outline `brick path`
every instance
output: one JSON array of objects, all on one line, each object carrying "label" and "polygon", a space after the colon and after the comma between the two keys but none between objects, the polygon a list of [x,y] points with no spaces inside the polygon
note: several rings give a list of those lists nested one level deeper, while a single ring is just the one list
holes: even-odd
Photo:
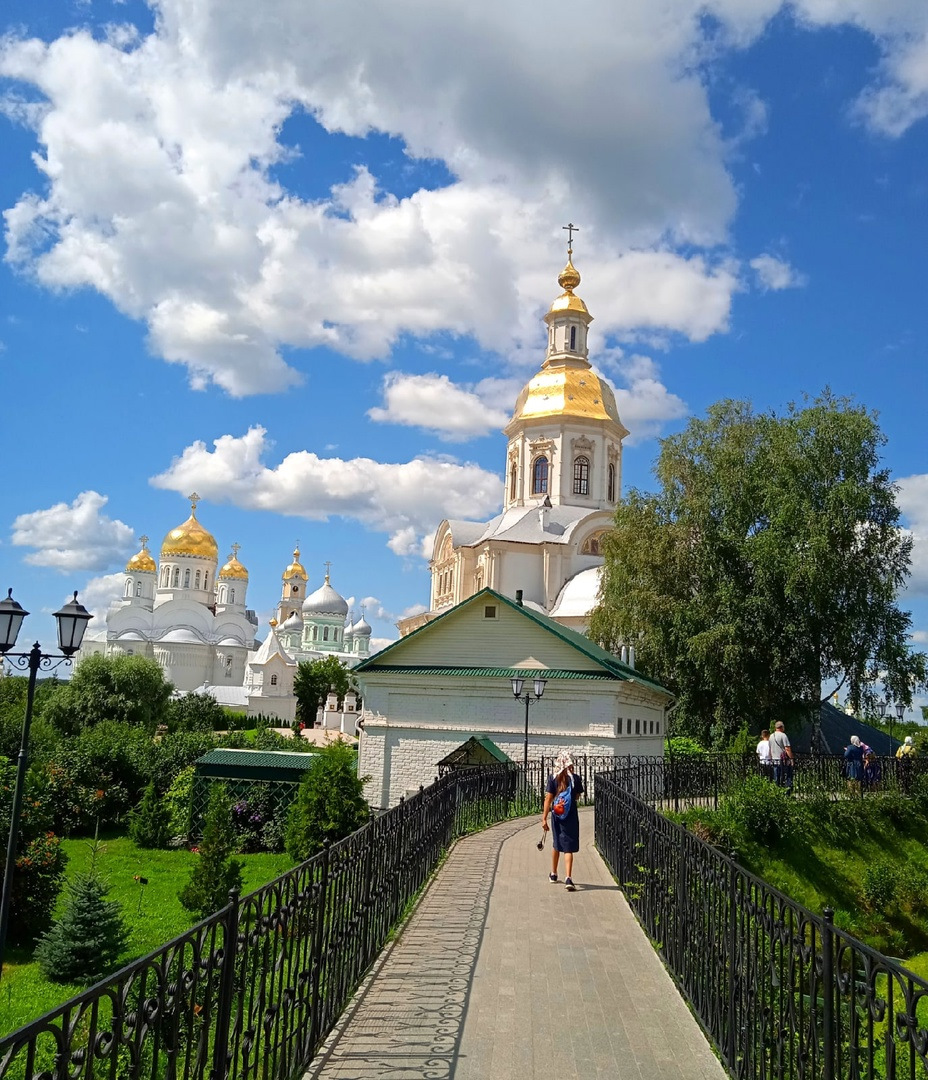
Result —
[{"label": "brick path", "polygon": [[428,889],[399,939],[387,950],[307,1076],[313,1080],[419,1080],[425,1078],[468,1080],[627,1078],[631,1080],[723,1080],[725,1073],[592,845],[592,810],[581,810],[583,848],[575,862],[576,893],[548,884],[549,854],[537,852],[538,823],[507,822],[459,842]]}]

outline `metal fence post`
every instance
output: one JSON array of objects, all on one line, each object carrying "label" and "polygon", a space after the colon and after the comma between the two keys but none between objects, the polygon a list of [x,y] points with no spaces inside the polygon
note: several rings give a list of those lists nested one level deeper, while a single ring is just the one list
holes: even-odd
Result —
[{"label": "metal fence post", "polygon": [[833,909],[826,907],[823,912],[822,933],[822,986],[823,1008],[823,1080],[835,1080],[835,1018],[834,1013],[835,993]]},{"label": "metal fence post", "polygon": [[323,842],[323,849],[320,857],[320,877],[316,900],[312,950],[313,958],[312,1000],[311,1009],[311,1037],[310,1054],[314,1053],[320,1040],[322,1017],[322,994],[321,989],[322,979],[323,943],[326,915],[329,854],[329,841],[327,837]]},{"label": "metal fence post", "polygon": [[729,854],[730,865],[729,904],[728,976],[729,980],[728,1011],[729,1028],[728,1051],[728,1067],[735,1072],[738,1051],[737,1038],[738,1028],[737,1001],[738,943],[737,927],[738,923],[737,882],[738,868],[736,862],[736,853],[732,850]]},{"label": "metal fence post", "polygon": [[239,893],[236,888],[229,891],[229,906],[224,919],[224,936],[218,1000],[216,1011],[216,1025],[213,1055],[212,1080],[224,1080],[227,1074],[229,1061],[229,1037],[235,993],[235,975],[238,939],[239,919]]}]

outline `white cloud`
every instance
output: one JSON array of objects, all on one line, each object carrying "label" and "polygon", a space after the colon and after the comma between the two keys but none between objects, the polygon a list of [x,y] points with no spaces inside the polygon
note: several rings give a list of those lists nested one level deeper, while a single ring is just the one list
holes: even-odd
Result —
[{"label": "white cloud", "polygon": [[924,630],[914,630],[910,636],[912,641],[918,644],[928,644],[928,631]]},{"label": "white cloud", "polygon": [[262,459],[268,448],[265,429],[256,426],[240,437],[225,435],[214,441],[212,451],[200,440],[187,447],[165,472],[151,479],[154,486],[185,493],[194,487],[206,500],[322,521],[334,515],[358,521],[369,529],[388,533],[390,549],[401,555],[417,553],[437,522],[446,517],[483,517],[498,510],[502,492],[502,479],[474,464],[422,457],[403,463],[382,463],[366,458],[321,458],[308,450],[290,454],[274,467],[264,465]]},{"label": "white cloud", "polygon": [[908,523],[913,541],[911,575],[908,586],[908,591],[915,595],[928,595],[928,474],[917,474],[898,480],[898,503]]},{"label": "white cloud", "polygon": [[420,375],[392,372],[385,377],[383,385],[384,407],[374,407],[367,413],[374,421],[417,427],[433,432],[446,441],[463,441],[499,430],[509,421],[509,413],[503,402],[510,406],[520,387],[514,380],[487,380],[471,388],[452,383],[448,376],[435,373]]},{"label": "white cloud", "polygon": [[108,612],[114,608],[122,594],[125,580],[123,572],[118,572],[90,578],[79,593],[79,601],[93,614],[93,618],[88,624],[88,632],[106,631],[105,621]]},{"label": "white cloud", "polygon": [[377,637],[372,637],[370,647],[372,655],[384,649],[389,645],[394,643],[395,638]]},{"label": "white cloud", "polygon": [[678,396],[670,392],[661,380],[659,367],[649,356],[633,355],[621,361],[619,369],[627,385],[626,390],[618,386],[615,391],[620,418],[631,433],[625,443],[632,445],[659,434],[665,423],[687,416],[688,405]]},{"label": "white cloud", "polygon": [[765,252],[751,260],[749,265],[755,271],[759,287],[764,291],[777,291],[789,288],[802,287],[807,284],[807,278],[781,259]]},{"label": "white cloud", "polygon": [[53,568],[65,572],[77,570],[104,570],[131,554],[133,543],[133,530],[120,520],[106,517],[101,511],[108,501],[107,497],[91,490],[80,493],[71,504],[60,503],[48,508],[17,516],[13,522],[12,545],[34,548],[23,560],[28,564]]}]

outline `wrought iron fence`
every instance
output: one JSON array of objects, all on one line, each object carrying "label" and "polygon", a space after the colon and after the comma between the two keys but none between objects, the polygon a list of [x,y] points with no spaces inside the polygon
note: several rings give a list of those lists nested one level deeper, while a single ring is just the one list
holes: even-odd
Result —
[{"label": "wrought iron fence", "polygon": [[452,839],[484,825],[538,809],[537,793],[521,782],[519,773],[505,766],[492,766],[449,774],[310,860],[244,898],[231,897],[229,905],[174,940],[0,1041],[0,1079],[100,1080],[290,1080],[308,1065],[408,904],[427,879]]},{"label": "wrought iron fence", "polygon": [[666,788],[655,780],[671,777],[676,764],[666,773],[652,762],[628,762],[623,771],[597,777],[596,843],[637,915],[733,1076],[747,1080],[876,1080],[927,1080],[928,1068],[928,982],[834,926],[830,911],[818,916],[741,868],[737,863],[659,813],[650,802],[666,800]]}]

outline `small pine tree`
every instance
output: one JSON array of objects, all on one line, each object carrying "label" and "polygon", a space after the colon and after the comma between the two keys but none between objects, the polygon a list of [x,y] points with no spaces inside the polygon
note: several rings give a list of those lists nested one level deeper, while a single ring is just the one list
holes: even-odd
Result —
[{"label": "small pine tree", "polygon": [[295,860],[303,861],[322,849],[324,840],[334,843],[362,826],[369,818],[369,809],[363,795],[364,778],[358,776],[356,752],[339,740],[331,743],[321,749],[301,784],[297,797],[290,810],[286,833],[286,850]]},{"label": "small pine tree", "polygon": [[153,781],[145,789],[142,799],[129,815],[129,835],[133,842],[141,848],[166,848],[170,837],[170,822],[165,802],[158,795]]},{"label": "small pine tree", "polygon": [[232,817],[232,801],[223,784],[213,783],[204,823],[203,836],[199,846],[199,856],[188,882],[178,895],[182,905],[194,914],[204,917],[218,910],[228,902],[228,895],[231,889],[241,889],[243,862],[231,857],[236,842]]},{"label": "small pine tree", "polygon": [[62,916],[41,939],[36,947],[35,956],[45,977],[56,982],[68,982],[88,985],[102,979],[115,965],[128,942],[128,934],[118,902],[107,900],[108,887],[92,868],[90,873],[78,877],[69,885],[67,906]]}]

